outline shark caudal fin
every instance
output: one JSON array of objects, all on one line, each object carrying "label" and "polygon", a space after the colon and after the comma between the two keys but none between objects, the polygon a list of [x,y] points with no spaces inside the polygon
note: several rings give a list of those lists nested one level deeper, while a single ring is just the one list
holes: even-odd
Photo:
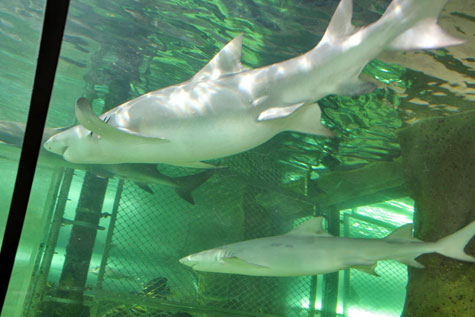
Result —
[{"label": "shark caudal fin", "polygon": [[462,44],[465,42],[452,36],[445,31],[437,24],[437,20],[440,13],[448,0],[393,0],[389,6],[381,19],[392,18],[399,20],[403,23],[409,20],[414,25],[391,42],[388,48],[400,50],[431,49],[446,47]]},{"label": "shark caudal fin", "polygon": [[475,257],[467,254],[464,252],[464,248],[470,241],[475,234],[475,220],[468,225],[456,232],[448,236],[443,238],[436,242],[436,252],[445,256],[453,258],[459,260],[464,261],[471,262],[475,263]]}]

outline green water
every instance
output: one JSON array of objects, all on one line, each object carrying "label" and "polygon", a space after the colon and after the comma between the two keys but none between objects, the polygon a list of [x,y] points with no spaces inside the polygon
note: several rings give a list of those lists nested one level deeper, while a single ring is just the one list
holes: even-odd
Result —
[{"label": "green water", "polygon": [[[193,273],[176,261],[191,253],[242,240],[285,233],[309,216],[339,210],[340,236],[382,238],[400,225],[412,222],[413,202],[408,196],[399,175],[388,174],[356,176],[357,183],[347,183],[346,172],[375,164],[399,164],[401,154],[396,131],[425,118],[448,115],[473,109],[473,57],[444,49],[419,54],[426,63],[437,65],[458,75],[452,82],[444,75],[404,63],[405,55],[398,56],[403,65],[392,63],[388,57],[372,61],[363,71],[364,75],[379,81],[379,88],[370,94],[354,97],[329,96],[320,101],[323,122],[338,136],[332,139],[287,132],[250,151],[219,160],[222,167],[207,182],[194,191],[195,206],[187,203],[169,187],[149,184],[152,195],[128,179],[123,182],[113,176],[108,182],[99,174],[104,186],[104,202],[98,213],[118,213],[110,240],[106,237],[111,227],[111,217],[101,217],[89,268],[100,266],[106,249],[109,253],[106,264],[119,275],[105,275],[102,282],[90,271],[87,277],[83,316],[177,316],[186,312],[194,316],[306,316],[314,310],[328,309],[330,287],[323,277],[269,278]],[[97,113],[150,91],[185,81],[195,73],[231,39],[242,32],[244,36],[242,59],[243,65],[254,68],[292,58],[309,50],[321,39],[338,1],[332,0],[159,1],[145,0],[72,0],[47,121],[48,128],[75,124],[74,103],[79,96],[88,97]],[[53,215],[58,213],[57,193],[63,172],[51,157],[44,156],[37,169],[26,221],[4,312],[5,316],[66,316],[56,298],[61,297],[60,282],[72,226],[64,223],[53,248],[54,254],[43,284],[37,282]],[[35,0],[1,0],[0,9],[0,120],[25,122],[32,88],[45,1]],[[378,264],[379,279],[354,270],[339,272],[336,312],[348,316],[399,316],[404,305],[407,267],[394,261]],[[16,173],[19,149],[0,144],[0,230],[4,229]],[[384,11],[390,0],[355,0],[353,23],[358,26],[374,22]],[[64,219],[74,220],[86,172],[78,168],[74,173],[65,204]],[[172,177],[194,174],[196,170],[160,165],[158,170]],[[453,10],[443,14],[461,20],[450,28],[466,30],[467,16]],[[363,198],[350,189],[358,186],[370,188]],[[39,303],[34,298],[38,293],[49,299]],[[167,278],[167,290],[156,279]],[[328,191],[339,189],[341,194]]]}]

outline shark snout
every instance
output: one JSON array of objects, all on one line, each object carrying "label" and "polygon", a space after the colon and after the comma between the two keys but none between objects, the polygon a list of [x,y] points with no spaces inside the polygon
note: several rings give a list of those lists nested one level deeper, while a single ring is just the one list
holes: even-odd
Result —
[{"label": "shark snout", "polygon": [[187,256],[185,257],[184,257],[180,259],[179,258],[179,262],[187,266],[193,267],[196,263],[193,263],[193,262],[190,257],[191,256]]},{"label": "shark snout", "polygon": [[67,150],[68,146],[63,144],[60,144],[57,142],[52,138],[50,138],[44,143],[43,147],[50,152],[57,154],[62,156],[65,152]]}]

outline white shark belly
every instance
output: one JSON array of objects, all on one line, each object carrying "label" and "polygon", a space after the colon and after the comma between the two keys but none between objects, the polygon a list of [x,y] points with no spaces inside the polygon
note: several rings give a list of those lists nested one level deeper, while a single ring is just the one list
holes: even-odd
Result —
[{"label": "white shark belly", "polygon": [[263,127],[256,122],[249,122],[245,125],[242,120],[239,124],[231,124],[224,126],[220,124],[206,127],[199,130],[188,128],[176,132],[169,138],[170,142],[165,144],[150,145],[144,144],[133,144],[124,151],[115,145],[110,143],[110,150],[118,153],[124,162],[132,161],[136,162],[149,163],[159,162],[163,163],[194,162],[219,158],[245,151],[263,143],[273,137],[277,131]]},{"label": "white shark belly", "polygon": [[168,143],[152,144],[135,142],[126,146],[117,146],[117,142],[103,142],[103,150],[100,157],[101,161],[105,160],[104,153],[109,153],[110,160],[121,160],[113,163],[129,162],[150,163],[158,162],[168,163],[200,161],[223,157],[248,150],[267,141],[280,131],[282,127],[274,122],[258,122],[255,112],[250,102],[250,98],[238,90],[207,83],[199,83],[189,87],[185,85],[170,88],[177,90],[187,98],[182,98],[176,93],[168,91],[159,91],[146,98],[141,97],[137,100],[133,100],[131,105],[126,104],[102,115],[103,120],[111,116],[110,124],[115,126],[133,130],[150,137],[160,137],[169,141]]}]

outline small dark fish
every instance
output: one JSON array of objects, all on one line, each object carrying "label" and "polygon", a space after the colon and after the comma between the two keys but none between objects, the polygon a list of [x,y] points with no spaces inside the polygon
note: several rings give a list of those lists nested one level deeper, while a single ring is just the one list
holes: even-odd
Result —
[{"label": "small dark fish", "polygon": [[153,279],[144,284],[144,285],[141,292],[142,294],[156,298],[161,298],[166,297],[166,296],[171,294],[171,290],[167,284],[168,283],[168,279],[164,277],[160,277]]}]

